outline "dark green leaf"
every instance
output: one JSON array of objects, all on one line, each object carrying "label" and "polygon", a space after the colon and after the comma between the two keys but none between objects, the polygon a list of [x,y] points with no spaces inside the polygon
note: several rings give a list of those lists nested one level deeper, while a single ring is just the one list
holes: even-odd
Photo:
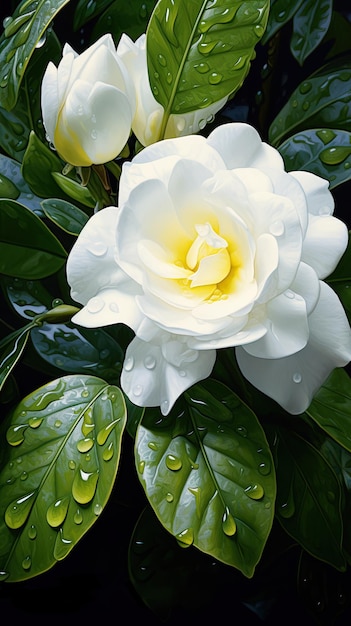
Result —
[{"label": "dark green leaf", "polygon": [[28,341],[30,330],[32,325],[30,324],[23,328],[10,334],[6,339],[0,342],[0,392],[8,377],[11,373],[16,364],[20,358]]},{"label": "dark green leaf", "polygon": [[[120,2],[120,0],[115,0],[104,12],[97,21],[93,31],[93,39],[95,40],[107,32],[112,32],[117,45],[122,34],[125,33],[129,35],[133,41],[135,40],[146,31],[149,18],[157,0],[133,0],[133,2]],[[99,11],[100,9],[100,1],[99,3]]]},{"label": "dark green leaf", "polygon": [[299,7],[293,18],[293,32],[291,42],[291,52],[302,66],[306,59],[321,42],[329,28],[332,12],[333,4],[333,0],[305,0]]},{"label": "dark green leaf", "polygon": [[318,128],[304,131],[294,134],[281,144],[278,148],[284,160],[286,171],[303,170],[309,171],[329,181],[330,190],[351,179],[351,132],[340,130],[334,130],[326,128]]},{"label": "dark green leaf", "polygon": [[147,410],[136,435],[136,462],[141,483],[152,506],[163,525],[184,546],[192,545],[220,560],[237,568],[250,578],[260,558],[273,521],[275,493],[275,475],[269,447],[262,429],[254,414],[240,399],[225,386],[211,379],[206,379],[206,386],[196,385],[189,390],[167,417],[161,417],[159,410]]},{"label": "dark green leaf", "polygon": [[291,20],[303,2],[303,0],[271,0],[271,4],[266,31],[261,39],[263,44],[267,43],[270,38],[288,22]]},{"label": "dark green leaf", "polygon": [[276,433],[274,445],[274,450],[277,472],[277,503],[276,514],[285,531],[291,536],[308,552],[317,558],[326,562],[340,570],[345,570],[345,558],[342,551],[342,544],[343,526],[341,514],[341,490],[339,480],[331,467],[316,448],[296,433],[279,428]]},{"label": "dark green leaf", "polygon": [[41,45],[41,40],[54,17],[70,0],[53,0],[49,2],[45,0],[23,0],[16,9],[12,17],[6,18],[3,32],[0,39],[0,105],[9,111],[16,105],[19,89],[25,70],[36,47]]},{"label": "dark green leaf", "polygon": [[22,172],[23,176],[30,187],[33,193],[40,197],[54,197],[63,195],[61,189],[56,183],[52,176],[52,173],[61,171],[63,167],[62,161],[56,155],[56,154],[40,141],[32,130],[29,137],[29,141],[23,158],[22,167]]},{"label": "dark green leaf", "polygon": [[[17,201],[26,206],[39,216],[44,215],[40,205],[40,198],[34,195],[24,179],[21,172],[21,165],[15,160],[0,154],[0,176],[5,177],[11,181],[11,184],[15,186],[18,193]],[[10,197],[8,194],[1,197]]]},{"label": "dark green leaf", "polygon": [[314,398],[310,406],[306,412],[317,424],[342,446],[351,452],[351,380],[346,371],[338,368],[334,370],[327,380],[317,393]]},{"label": "dark green leaf", "polygon": [[155,98],[165,109],[161,138],[170,114],[180,114],[204,108],[224,97],[231,95],[240,88],[249,71],[251,62],[255,54],[255,47],[264,33],[268,17],[269,4],[268,0],[218,0],[213,4],[203,0],[195,0],[190,3],[179,0],[159,0],[149,22],[147,33],[147,52],[150,83]]},{"label": "dark green leaf", "polygon": [[351,322],[351,237],[349,231],[349,239],[348,246],[335,271],[328,277],[327,281],[340,298],[350,322]]},{"label": "dark green leaf", "polygon": [[2,580],[15,581],[33,577],[49,569],[58,561],[66,557],[75,545],[97,519],[107,502],[114,484],[119,461],[121,441],[126,419],[123,395],[119,389],[98,378],[80,375],[64,377],[51,382],[32,393],[19,404],[6,424],[6,437],[8,445],[8,459],[0,475],[0,576]]},{"label": "dark green leaf", "polygon": [[7,299],[15,311],[22,317],[27,319],[31,319],[37,315],[43,313],[51,307],[53,298],[40,282],[31,280],[27,281],[4,275],[0,277],[0,283]]},{"label": "dark green leaf", "polygon": [[51,275],[64,265],[67,256],[66,252],[58,240],[38,217],[24,206],[12,200],[0,199],[0,273],[15,277],[26,279],[39,279]]},{"label": "dark green leaf", "polygon": [[122,367],[123,353],[117,342],[102,329],[94,329],[78,328],[71,324],[53,324],[44,323],[39,327],[32,330],[31,337],[34,346],[39,355],[47,362],[63,371],[74,373],[84,372],[98,375],[109,381],[117,381]]},{"label": "dark green leaf", "polygon": [[[73,29],[76,31],[80,29],[87,22],[98,15],[115,0],[79,0],[75,9],[73,21]],[[107,32],[108,28],[105,32]]]},{"label": "dark green leaf", "polygon": [[87,222],[89,218],[83,211],[67,201],[57,198],[50,198],[42,201],[41,204],[44,210],[46,216],[65,231],[73,235],[78,235]]},{"label": "dark green leaf", "polygon": [[0,139],[0,145],[9,155],[18,160],[22,160],[25,152],[31,130],[34,130],[41,140],[45,140],[45,132],[43,127],[41,111],[40,98],[41,83],[43,75],[49,60],[57,61],[61,55],[61,47],[56,35],[51,31],[46,33],[45,42],[40,48],[36,49],[33,55],[25,73],[19,90],[18,97],[15,107],[9,112],[4,108],[0,108],[0,124],[1,128]]},{"label": "dark green leaf", "polygon": [[64,175],[57,171],[52,171],[52,177],[59,187],[66,195],[84,205],[91,208],[95,208],[95,202],[90,193],[87,187],[82,186],[81,184],[74,180]]},{"label": "dark green leaf", "polygon": [[[299,131],[319,128],[347,130],[351,131],[351,82],[350,57],[348,56],[329,63],[303,81],[293,92],[287,102],[273,121],[269,129],[269,140],[272,145],[279,145],[283,138]],[[325,134],[325,140],[327,144],[329,135]]]}]

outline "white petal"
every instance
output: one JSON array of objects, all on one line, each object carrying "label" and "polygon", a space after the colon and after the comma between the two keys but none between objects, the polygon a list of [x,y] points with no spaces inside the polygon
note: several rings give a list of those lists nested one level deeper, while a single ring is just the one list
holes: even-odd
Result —
[{"label": "white petal", "polygon": [[313,267],[319,277],[323,279],[328,276],[333,272],[346,249],[348,241],[348,231],[346,225],[338,219],[332,216],[326,215],[321,217],[310,215],[309,222],[303,246],[301,259],[305,262]]},{"label": "white petal", "polygon": [[316,215],[329,215],[333,214],[334,208],[334,200],[329,188],[329,182],[326,180],[312,173],[305,171],[293,171],[288,174],[298,181],[303,189],[307,199],[309,213]]},{"label": "white petal", "polygon": [[102,327],[108,325],[122,323],[127,325],[135,331],[141,323],[143,318],[136,303],[136,296],[135,283],[129,280],[118,284],[116,288],[103,289],[97,292],[97,295],[92,297],[87,303],[72,319],[77,324],[90,328]]},{"label": "white petal", "polygon": [[249,344],[246,348],[247,352],[253,356],[268,359],[277,359],[295,353],[303,348],[307,343],[309,336],[309,329],[306,311],[306,304],[303,298],[295,294],[290,290],[275,298],[266,304],[267,328],[267,332],[262,338],[255,342]]},{"label": "white petal", "polygon": [[313,268],[306,264],[301,262],[294,280],[291,285],[291,292],[298,294],[305,299],[307,315],[310,315],[318,302],[320,295],[320,282],[316,273]]},{"label": "white petal", "polygon": [[284,171],[283,160],[278,151],[266,144],[262,142],[260,137],[256,130],[248,124],[236,122],[234,123],[223,124],[217,127],[208,137],[208,144],[218,151],[225,162],[227,168],[232,169],[240,167],[256,167],[263,170],[269,167],[274,167]]},{"label": "white petal", "polygon": [[299,414],[307,409],[315,394],[330,374],[334,368],[343,367],[351,360],[351,337],[350,328],[343,308],[336,295],[325,283],[321,283],[321,291],[320,300],[309,318],[310,332],[310,339],[306,347],[294,355],[278,359],[265,359],[254,357],[248,354],[247,348],[237,348],[236,353],[239,366],[244,376],[256,387],[264,393],[278,402],[284,409],[293,414]]},{"label": "white petal", "polygon": [[[178,397],[193,384],[207,377],[211,373],[216,357],[215,350],[199,352],[190,351],[185,343],[180,344],[184,348],[177,353],[176,365],[168,361],[163,355],[168,352],[156,343],[146,342],[134,338],[127,349],[121,377],[121,387],[131,401],[138,406],[160,406],[161,410],[164,415],[168,414]],[[171,334],[168,341],[175,341]],[[174,349],[169,352],[174,355]]]},{"label": "white petal", "polygon": [[41,105],[44,127],[51,142],[53,141],[60,104],[58,92],[57,73],[57,69],[51,61],[47,67],[43,77],[41,89]]}]

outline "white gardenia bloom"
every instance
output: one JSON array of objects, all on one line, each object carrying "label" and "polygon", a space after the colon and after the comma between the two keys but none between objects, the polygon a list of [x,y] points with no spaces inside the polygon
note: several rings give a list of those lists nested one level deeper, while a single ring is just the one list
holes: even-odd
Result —
[{"label": "white gardenia bloom", "polygon": [[192,136],[162,141],[146,148],[123,167],[120,183],[119,208],[109,207],[95,214],[84,227],[68,258],[67,271],[73,299],[85,305],[73,318],[76,323],[90,328],[124,322],[136,335],[128,347],[121,377],[122,388],[133,403],[142,406],[159,406],[166,415],[179,395],[193,384],[209,375],[215,362],[216,349],[233,346],[241,372],[250,382],[293,414],[301,413],[308,407],[315,393],[335,367],[346,366],[351,356],[350,328],[343,308],[335,293],[323,280],[333,271],[346,248],[348,237],[346,226],[333,216],[334,202],[325,180],[311,173],[301,171],[286,173],[279,152],[263,142],[254,128],[241,122],[219,126],[208,138]]},{"label": "white gardenia bloom", "polygon": [[43,121],[48,140],[52,143],[62,158],[73,166],[87,166],[105,163],[114,158],[121,152],[129,137],[135,109],[135,96],[134,87],[126,69],[118,55],[111,34],[103,36],[79,56],[67,43],[63,49],[63,56],[57,68],[51,61],[48,65],[43,78],[41,90],[41,102]]},{"label": "white gardenia bloom", "polygon": [[[147,146],[159,140],[163,118],[164,110],[154,97],[150,85],[148,75],[146,49],[146,34],[141,35],[134,43],[127,35],[123,34],[118,45],[117,52],[127,68],[130,76],[133,80],[136,92],[136,110],[132,125],[132,130],[141,144]],[[207,123],[213,121],[215,115],[226,103],[229,97],[225,97],[206,107],[184,114],[173,114],[169,117],[165,131],[165,138],[169,138],[188,135],[197,132],[205,127]]]}]

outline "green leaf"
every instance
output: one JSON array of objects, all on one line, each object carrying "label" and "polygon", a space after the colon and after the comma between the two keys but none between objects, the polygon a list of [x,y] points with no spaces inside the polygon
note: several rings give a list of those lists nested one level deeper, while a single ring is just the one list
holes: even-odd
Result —
[{"label": "green leaf", "polygon": [[18,94],[18,98],[16,104],[12,110],[8,111],[4,108],[0,108],[0,125],[1,129],[0,138],[0,144],[4,151],[17,160],[22,160],[25,152],[31,130],[34,130],[41,140],[45,140],[45,131],[43,126],[40,100],[41,84],[43,75],[49,60],[58,61],[61,56],[61,46],[55,34],[51,31],[47,31],[44,44],[36,49],[31,59],[23,78]]},{"label": "green leaf", "polygon": [[179,0],[159,0],[150,19],[147,31],[147,52],[149,76],[152,91],[156,99],[165,109],[161,138],[170,114],[180,114],[204,108],[224,97],[234,94],[241,86],[249,71],[251,61],[255,55],[255,47],[264,33],[268,16],[269,4],[268,0],[218,0],[214,3],[203,0],[194,0],[190,3]]},{"label": "green leaf", "polygon": [[[133,0],[133,2],[122,2],[115,0],[104,12],[95,24],[92,35],[94,41],[107,32],[112,32],[116,45],[124,32],[134,41],[145,32],[147,27],[149,18],[156,3],[156,0]],[[99,4],[98,2],[100,12],[100,1]]]},{"label": "green leaf", "polygon": [[351,323],[351,234],[349,230],[349,237],[348,246],[336,269],[334,271],[326,280],[337,294],[341,301],[348,317],[348,318]]},{"label": "green leaf", "polygon": [[90,193],[87,187],[82,186],[81,184],[57,171],[53,171],[51,175],[54,180],[57,184],[60,189],[68,196],[82,204],[88,207],[93,208],[95,207],[95,202]]},{"label": "green leaf", "polygon": [[262,44],[266,44],[273,35],[292,19],[296,12],[302,4],[304,0],[271,0],[267,26],[266,30],[262,38]]},{"label": "green leaf", "polygon": [[4,340],[0,341],[0,391],[1,391],[8,377],[11,373],[16,364],[20,358],[23,352],[28,340],[32,324],[28,324],[27,326],[12,333]]},{"label": "green leaf", "polygon": [[276,515],[284,530],[300,544],[310,554],[342,571],[345,569],[345,558],[342,551],[342,543],[343,527],[341,513],[341,490],[339,481],[331,467],[316,448],[296,433],[280,428],[276,430],[273,447],[277,472],[277,502]]},{"label": "green leaf", "polygon": [[36,47],[41,45],[41,39],[44,35],[46,30],[58,12],[67,4],[70,0],[53,0],[49,2],[45,0],[23,0],[17,7],[12,18],[6,18],[3,32],[0,38],[0,105],[9,111],[15,106],[21,82],[30,59]]},{"label": "green leaf", "polygon": [[310,406],[306,412],[325,432],[342,446],[351,452],[351,379],[345,370],[339,368],[334,370],[327,380],[317,393],[314,398]]},{"label": "green leaf", "polygon": [[306,59],[316,48],[321,42],[329,28],[332,14],[333,0],[305,0],[299,7],[293,18],[293,32],[290,45],[292,53],[301,66]]},{"label": "green leaf", "polygon": [[278,149],[283,158],[285,165],[287,171],[300,170],[304,170],[309,171],[329,181],[330,190],[351,179],[351,132],[326,128],[318,128],[299,132],[291,136],[278,147]]},{"label": "green leaf", "polygon": [[324,66],[319,70],[305,79],[292,93],[289,99],[273,121],[269,129],[269,140],[271,144],[277,146],[285,137],[302,130],[315,129],[319,127],[329,129],[351,130],[351,86],[350,55],[340,59],[334,60]]},{"label": "green leaf", "polygon": [[52,176],[52,172],[59,172],[63,169],[63,164],[53,151],[40,141],[32,130],[29,137],[29,141],[23,158],[22,167],[22,172],[23,176],[30,187],[33,193],[40,197],[51,197],[62,196],[62,192],[60,187],[56,183]]},{"label": "green leaf", "polygon": [[41,202],[45,215],[66,232],[73,235],[78,235],[87,222],[89,218],[83,211],[67,201],[57,198],[52,198],[48,199],[45,199]]},{"label": "green leaf", "polygon": [[254,414],[240,399],[225,386],[213,380],[207,379],[206,386],[196,385],[189,390],[167,417],[161,417],[159,410],[147,410],[136,435],[136,463],[140,479],[149,500],[162,524],[184,546],[193,545],[216,558],[239,569],[246,577],[251,577],[260,558],[273,521],[275,492],[275,476],[270,450],[263,431]]},{"label": "green leaf", "polygon": [[[75,32],[84,26],[88,21],[97,16],[107,7],[112,4],[113,4],[114,0],[98,0],[98,3],[94,0],[79,0],[75,9],[73,20],[73,28]],[[104,32],[106,32],[110,29],[108,29]]]},{"label": "green leaf", "polygon": [[119,389],[98,378],[80,375],[63,377],[47,384],[26,397],[17,407],[5,425],[8,457],[0,475],[0,578],[11,582],[33,577],[47,570],[67,556],[74,546],[98,518],[108,500],[115,481],[120,455],[121,440],[126,419],[123,395]]},{"label": "green leaf", "polygon": [[102,329],[94,329],[78,328],[71,324],[51,324],[44,323],[41,327],[33,329],[31,336],[32,342],[36,351],[45,361],[66,372],[75,373],[83,372],[94,374],[110,382],[118,380],[121,370],[124,356],[118,343]]},{"label": "green leaf", "polygon": [[7,194],[2,195],[1,197],[7,197],[11,199],[15,199],[22,204],[33,211],[39,216],[44,215],[40,205],[40,198],[34,195],[24,179],[21,172],[21,164],[14,160],[4,155],[0,155],[0,176],[11,181],[11,185],[15,187],[17,191],[14,194],[18,197],[12,198],[12,196]]},{"label": "green leaf", "polygon": [[18,278],[2,275],[0,278],[0,283],[6,298],[18,315],[27,319],[31,319],[37,315],[46,311],[51,307],[53,298],[50,294],[43,286],[40,281],[34,280],[25,281]]},{"label": "green leaf", "polygon": [[26,279],[39,279],[51,275],[60,269],[65,263],[67,254],[58,240],[38,217],[24,206],[12,200],[0,199],[0,273],[15,277]]}]

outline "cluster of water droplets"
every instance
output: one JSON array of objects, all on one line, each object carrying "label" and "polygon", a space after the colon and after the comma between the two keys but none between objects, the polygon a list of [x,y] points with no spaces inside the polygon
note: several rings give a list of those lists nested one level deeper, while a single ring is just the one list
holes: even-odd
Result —
[{"label": "cluster of water droplets", "polygon": [[[86,386],[80,393],[72,383],[72,393],[82,398],[83,406],[79,402],[73,412],[79,416],[80,430],[74,429],[81,434],[74,444],[78,454],[74,455],[66,460],[68,477],[72,472],[69,493],[53,499],[46,509],[46,522],[57,534],[53,550],[53,557],[58,560],[64,558],[74,545],[75,539],[69,535],[70,524],[80,526],[85,522],[89,525],[92,517],[100,515],[103,507],[96,496],[101,465],[112,460],[115,454],[115,439],[109,436],[120,421],[121,417],[108,421],[111,417],[111,404],[115,403],[117,391],[112,388],[103,392],[99,399],[102,404],[100,412],[105,416],[97,431],[93,405],[89,405],[92,399],[92,391]],[[21,487],[22,494],[9,503],[5,511],[5,521],[8,528],[14,531],[20,531],[32,542],[41,539],[39,528],[32,521],[39,517],[43,500],[40,489],[45,493],[45,481],[50,479],[50,473],[58,471],[53,463],[57,450],[57,442],[65,441],[69,427],[64,418],[41,414],[49,405],[60,399],[69,386],[62,379],[57,386],[38,396],[24,408],[20,414],[21,422],[10,426],[7,430],[6,436],[8,444],[13,448],[18,449],[19,454],[12,456],[6,470],[6,484],[11,486],[20,481],[21,485],[27,482],[33,487],[27,491]],[[34,466],[29,453],[37,446],[34,432],[45,426],[50,429],[50,442],[56,442],[48,448],[48,454],[43,453],[43,467]],[[29,549],[22,562],[23,569],[28,571],[32,565],[32,557]],[[9,571],[5,568],[0,573],[0,581],[9,578]],[[25,447],[21,456],[21,446]],[[25,539],[21,544],[26,545]],[[30,518],[33,509],[34,515]],[[84,409],[86,402],[88,406]]]}]

